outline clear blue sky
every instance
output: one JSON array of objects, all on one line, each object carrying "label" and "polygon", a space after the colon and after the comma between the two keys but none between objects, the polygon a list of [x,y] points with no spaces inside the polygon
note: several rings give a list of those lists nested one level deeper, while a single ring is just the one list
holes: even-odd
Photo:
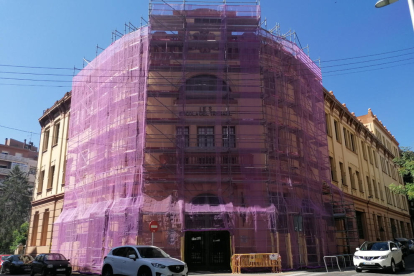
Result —
[{"label": "clear blue sky", "polygon": [[[337,62],[323,62],[330,60],[381,53],[414,47],[414,33],[406,0],[401,0],[387,7],[380,9],[374,8],[375,0],[261,0],[262,18],[267,17],[269,29],[277,22],[281,24],[281,30],[283,34],[291,29],[297,32],[302,46],[309,44],[311,58],[322,60],[323,72],[407,59],[405,62],[398,62],[358,69],[365,70],[394,66],[388,69],[327,77],[328,75],[341,74],[358,71],[354,70],[326,73],[323,82],[326,88],[333,91],[340,102],[345,103],[351,112],[362,115],[370,108],[395,136],[402,146],[414,146],[413,110],[414,96],[414,49],[369,58],[382,60],[340,67],[324,67],[346,63],[370,60],[360,59]],[[83,57],[91,61],[95,56],[97,44],[104,49],[111,43],[111,32],[116,29],[123,32],[125,22],[130,22],[139,27],[141,16],[148,18],[148,0],[64,0],[60,1],[44,0],[0,0],[0,125],[31,131],[37,133],[41,132],[38,120],[44,110],[51,106],[69,90],[71,77],[60,77],[4,73],[5,72],[74,74],[69,70],[44,70],[8,67],[3,65],[39,66],[44,67],[82,68]],[[31,139],[35,145],[39,144],[39,135],[20,132],[0,127],[0,143],[4,143],[4,138]],[[59,83],[12,80],[4,78],[50,79],[68,81]],[[61,85],[65,87],[9,86],[4,84],[24,84]],[[383,59],[394,55],[404,55],[399,57]]]}]

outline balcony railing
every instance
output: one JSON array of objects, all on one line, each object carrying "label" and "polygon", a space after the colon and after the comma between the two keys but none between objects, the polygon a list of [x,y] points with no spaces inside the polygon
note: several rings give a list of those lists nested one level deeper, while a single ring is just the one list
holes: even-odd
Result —
[{"label": "balcony railing", "polygon": [[12,169],[4,168],[0,168],[0,175],[8,175],[11,170]]},{"label": "balcony railing", "polygon": [[0,160],[14,162],[27,163],[29,159],[24,157],[15,156],[7,154],[0,153]]}]

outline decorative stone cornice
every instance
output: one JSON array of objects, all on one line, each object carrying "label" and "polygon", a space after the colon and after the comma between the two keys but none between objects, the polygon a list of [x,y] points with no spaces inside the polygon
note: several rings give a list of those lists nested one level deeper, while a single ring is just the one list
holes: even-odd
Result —
[{"label": "decorative stone cornice", "polygon": [[71,96],[71,91],[66,93],[65,94],[60,100],[59,100],[55,102],[53,106],[44,111],[42,116],[39,119],[39,123],[43,129],[49,122],[53,120],[53,115],[57,112],[61,113],[59,114],[64,114],[70,110]]}]

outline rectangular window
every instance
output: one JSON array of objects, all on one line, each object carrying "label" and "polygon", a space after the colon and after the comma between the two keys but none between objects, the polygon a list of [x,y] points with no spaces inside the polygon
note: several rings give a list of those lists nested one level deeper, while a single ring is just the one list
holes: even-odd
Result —
[{"label": "rectangular window", "polygon": [[350,178],[351,187],[352,189],[356,189],[355,180],[354,175],[353,175],[351,167],[348,167]]},{"label": "rectangular window", "polygon": [[46,129],[43,136],[43,144],[42,151],[46,151],[48,150],[48,146],[49,140],[50,129]]},{"label": "rectangular window", "polygon": [[51,189],[53,185],[53,181],[55,173],[55,166],[51,166],[50,168],[48,182],[47,189]]},{"label": "rectangular window", "polygon": [[361,140],[361,145],[363,156],[364,159],[367,160],[366,146],[364,142],[362,141]]},{"label": "rectangular window", "polygon": [[42,171],[40,171],[38,179],[38,182],[37,193],[41,193],[43,189],[43,185],[45,172],[43,169]]},{"label": "rectangular window", "polygon": [[42,228],[41,237],[40,246],[46,246],[47,235],[48,233],[49,215],[49,211],[50,210],[46,209],[43,215]]},{"label": "rectangular window", "polygon": [[346,172],[345,172],[343,163],[339,162],[340,168],[341,177],[341,181],[342,185],[346,186],[347,185],[346,180]]},{"label": "rectangular window", "polygon": [[349,147],[349,145],[348,132],[344,126],[343,128],[344,139],[345,145],[348,149]]},{"label": "rectangular window", "polygon": [[189,147],[189,127],[177,127],[176,130],[176,137],[177,141],[176,142],[178,147],[182,148]]},{"label": "rectangular window", "polygon": [[330,117],[328,113],[325,113],[326,129],[326,131],[327,135],[332,136],[332,133],[330,121]]},{"label": "rectangular window", "polygon": [[329,157],[331,170],[331,177],[332,181],[333,181],[337,182],[338,181],[336,173],[336,169],[334,159],[331,157]]},{"label": "rectangular window", "polygon": [[59,140],[60,124],[58,121],[57,123],[55,123],[54,127],[53,140],[53,144],[52,144],[53,146],[57,145]]},{"label": "rectangular window", "polygon": [[373,149],[373,151],[374,163],[377,168],[378,168],[378,165],[376,153]]},{"label": "rectangular window", "polygon": [[355,137],[353,134],[344,127],[343,128],[344,137],[345,145],[346,147],[353,152],[357,152],[356,148]]},{"label": "rectangular window", "polygon": [[375,197],[379,199],[378,190],[376,187],[375,181],[376,180],[372,179],[372,187],[374,191]]},{"label": "rectangular window", "polygon": [[359,239],[364,239],[364,233],[363,224],[364,226],[363,219],[363,213],[358,211],[356,211],[356,218],[358,231],[358,235]]},{"label": "rectangular window", "polygon": [[223,147],[230,148],[235,148],[236,146],[236,142],[235,127],[233,126],[226,126],[222,127],[222,139]]},{"label": "rectangular window", "polygon": [[359,172],[357,171],[355,172],[358,184],[359,190],[360,192],[364,192],[362,180]]},{"label": "rectangular window", "polygon": [[382,191],[381,186],[379,182],[378,183],[378,189],[380,196],[381,200],[384,201],[384,197],[383,190]]},{"label": "rectangular window", "polygon": [[400,225],[402,237],[403,237],[407,236],[405,235],[405,231],[404,222],[402,221],[400,221]]},{"label": "rectangular window", "polygon": [[334,121],[335,134],[336,140],[337,142],[341,143],[341,137],[340,133],[339,122],[335,120]]},{"label": "rectangular window", "polygon": [[213,147],[215,146],[214,137],[214,127],[198,127],[198,147],[205,148]]},{"label": "rectangular window", "polygon": [[33,219],[32,232],[31,240],[30,242],[31,246],[36,246],[37,235],[38,231],[39,213],[40,212],[36,211]]},{"label": "rectangular window", "polygon": [[372,151],[370,147],[368,147],[368,153],[369,161],[373,166],[373,162]]},{"label": "rectangular window", "polygon": [[368,192],[369,196],[370,196],[374,195],[372,193],[371,183],[368,176],[366,176],[366,180],[368,188]]}]

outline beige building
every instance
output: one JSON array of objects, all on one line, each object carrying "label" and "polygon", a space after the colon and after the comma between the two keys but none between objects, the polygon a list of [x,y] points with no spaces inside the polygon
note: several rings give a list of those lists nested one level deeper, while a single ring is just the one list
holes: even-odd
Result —
[{"label": "beige building", "polygon": [[332,182],[351,198],[355,206],[358,236],[360,243],[366,240],[382,240],[410,236],[412,232],[406,196],[395,194],[389,190],[389,184],[404,184],[393,159],[399,154],[399,145],[396,139],[369,109],[366,115],[357,117],[349,111],[345,104],[341,104],[332,93],[325,90],[325,118],[326,116]]},{"label": "beige building", "polygon": [[63,205],[63,199],[65,183],[65,169],[70,111],[71,94],[69,91],[62,99],[58,101],[50,108],[46,110],[39,120],[42,129],[41,136],[37,169],[37,173],[33,196],[29,233],[26,252],[29,254],[35,254],[46,253],[50,251],[53,228],[53,224],[55,220],[61,212]]}]

